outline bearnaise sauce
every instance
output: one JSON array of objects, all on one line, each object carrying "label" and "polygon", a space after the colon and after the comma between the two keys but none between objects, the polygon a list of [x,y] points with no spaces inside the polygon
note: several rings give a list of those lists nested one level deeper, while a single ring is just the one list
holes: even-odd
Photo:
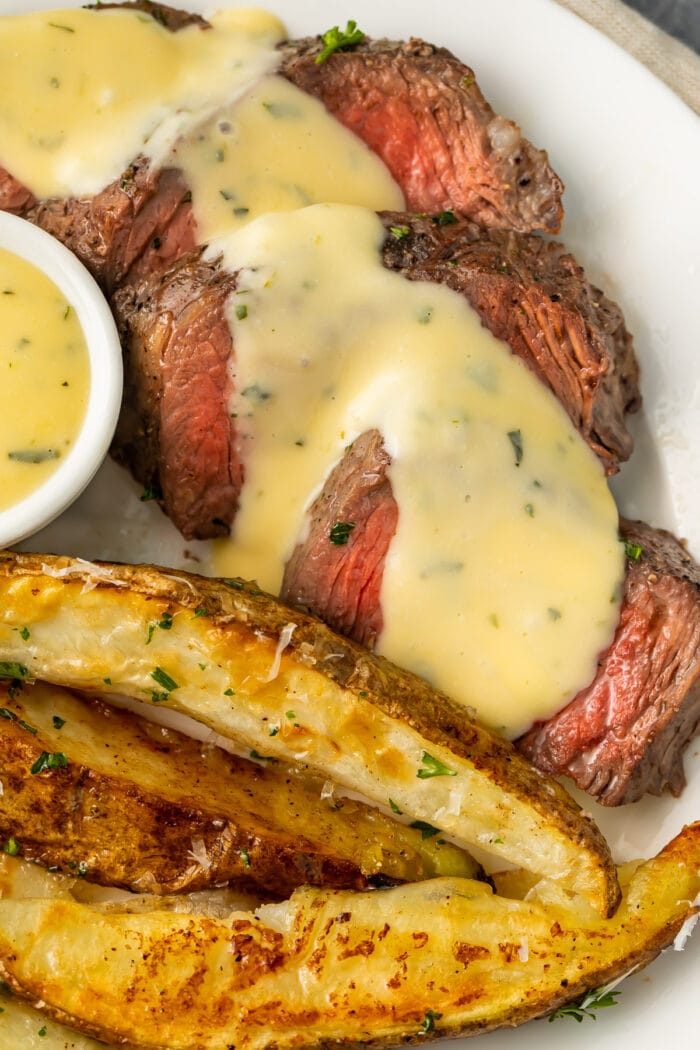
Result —
[{"label": "bearnaise sauce", "polygon": [[74,310],[57,287],[43,272],[13,253],[0,248],[0,367],[2,374],[0,385],[0,510],[4,510],[28,496],[52,474],[71,451],[85,416],[90,386],[90,364],[84,335]]}]

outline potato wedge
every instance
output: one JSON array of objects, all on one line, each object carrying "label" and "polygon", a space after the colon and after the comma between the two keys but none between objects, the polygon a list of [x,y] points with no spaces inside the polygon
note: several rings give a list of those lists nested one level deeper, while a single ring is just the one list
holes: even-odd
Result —
[{"label": "potato wedge", "polygon": [[24,857],[67,872],[78,871],[90,881],[156,893],[172,893],[231,883],[269,897],[285,897],[303,883],[350,888],[450,874],[479,878],[479,867],[468,854],[443,840],[423,840],[420,833],[355,800],[322,798],[323,782],[276,765],[264,767],[147,721],[132,714],[43,683],[10,686],[0,682],[0,844],[13,838]]},{"label": "potato wedge", "polygon": [[414,820],[442,830],[464,844],[478,844],[517,866],[547,875],[588,898],[603,915],[612,914],[620,896],[610,852],[597,828],[557,783],[532,768],[508,743],[477,725],[467,710],[415,677],[335,634],[315,620],[289,608],[242,580],[220,581],[150,566],[97,565],[60,556],[0,553],[0,656],[6,676],[42,679],[100,694],[111,690],[147,703],[168,705],[251,749],[251,754],[303,766],[385,805],[390,802]]},{"label": "potato wedge", "polygon": [[258,1050],[327,1046],[392,1045],[426,1036],[474,1034],[539,1016],[649,962],[700,909],[691,903],[700,891],[700,823],[685,830],[655,858],[635,870],[616,915],[606,921],[553,886],[554,899],[521,901],[497,897],[485,883],[456,879],[436,879],[369,893],[308,888],[297,890],[288,902],[261,906],[256,913],[234,912],[225,920],[157,911],[125,915],[64,899],[0,899],[0,969],[13,989],[52,1015],[106,1039],[130,1041],[145,1048]]},{"label": "potato wedge", "polygon": [[34,1008],[8,995],[0,993],[0,1046],[9,1050],[66,1050],[130,1050],[123,1045],[108,1044],[77,1032],[53,1020],[49,1020]]}]

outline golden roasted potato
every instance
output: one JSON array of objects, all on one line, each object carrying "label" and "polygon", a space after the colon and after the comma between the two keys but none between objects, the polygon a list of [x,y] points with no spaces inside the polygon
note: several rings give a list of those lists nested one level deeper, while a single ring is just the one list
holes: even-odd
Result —
[{"label": "golden roasted potato", "polygon": [[66,899],[0,899],[0,970],[13,989],[52,1015],[103,1038],[172,1050],[276,1050],[327,1046],[392,1045],[431,1036],[474,1034],[542,1015],[649,962],[699,910],[692,903],[700,891],[700,823],[684,830],[658,857],[636,868],[615,917],[602,920],[581,898],[571,898],[554,882],[524,902],[495,896],[487,884],[448,877],[367,893],[308,888],[297,890],[288,902],[263,905],[254,913],[237,911],[222,919],[153,910],[132,914]]},{"label": "golden roasted potato", "polygon": [[13,838],[24,857],[66,871],[77,871],[95,882],[157,893],[172,893],[231,882],[267,896],[285,897],[303,883],[361,889],[374,882],[411,881],[444,873],[479,878],[480,868],[467,853],[437,837],[424,840],[419,829],[412,829],[355,800],[323,798],[323,782],[274,764],[256,764],[147,721],[135,715],[42,683],[9,686],[0,682],[0,765],[3,789],[0,799],[0,844]]},{"label": "golden roasted potato", "polygon": [[476,844],[516,865],[548,876],[589,899],[604,916],[612,913],[620,896],[611,854],[598,829],[555,781],[533,769],[508,743],[478,725],[466,710],[416,677],[331,632],[325,626],[239,580],[221,581],[146,566],[96,565],[63,557],[5,552],[0,557],[0,668],[8,677],[37,678],[101,694],[111,691],[182,712],[251,750],[251,754],[304,767],[384,805],[390,804],[431,830],[437,827],[464,844]]}]

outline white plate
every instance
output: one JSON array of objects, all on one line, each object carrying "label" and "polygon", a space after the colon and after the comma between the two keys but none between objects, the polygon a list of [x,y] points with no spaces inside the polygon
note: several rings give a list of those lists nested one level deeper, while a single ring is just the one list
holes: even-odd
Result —
[{"label": "white plate", "polygon": [[[398,38],[416,35],[448,47],[474,68],[482,89],[497,110],[518,121],[530,139],[548,149],[553,165],[566,183],[563,237],[589,272],[624,309],[643,369],[644,412],[633,423],[638,448],[614,487],[623,511],[686,536],[697,558],[700,552],[700,370],[696,358],[700,296],[700,267],[697,261],[700,208],[696,174],[700,171],[700,121],[669,90],[619,48],[550,0],[406,0],[400,5],[380,5],[374,0],[329,3],[325,0],[275,0],[268,6],[286,20],[291,36],[319,32],[353,17],[368,34]],[[493,1033],[474,1045],[494,1050],[608,1050],[654,1050],[671,1038],[676,1050],[697,1048],[700,999],[696,991],[700,935],[681,953],[668,952],[642,974],[625,982],[618,1007],[602,1012],[597,1022],[536,1022],[515,1031]],[[78,505],[25,546],[95,557],[157,560],[196,568],[179,537],[153,505],[139,503],[137,488],[113,465],[108,463]],[[685,761],[690,783],[681,800],[650,800],[622,810],[604,811],[590,804],[620,859],[653,853],[689,821],[700,816],[700,743],[690,747]],[[51,1],[0,0],[0,12],[57,5]],[[219,5],[190,0],[189,9],[210,11]],[[190,556],[205,548],[189,544]]]}]

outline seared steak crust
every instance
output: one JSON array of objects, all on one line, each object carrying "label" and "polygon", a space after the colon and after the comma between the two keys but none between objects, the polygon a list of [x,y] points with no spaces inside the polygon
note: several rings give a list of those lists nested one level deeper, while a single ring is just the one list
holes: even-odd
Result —
[{"label": "seared steak crust", "polygon": [[415,38],[403,43],[384,40],[368,40],[350,50],[338,51],[321,63],[315,61],[323,46],[320,36],[287,42],[282,48],[281,74],[307,93],[319,98],[331,113],[379,155],[404,193],[408,210],[431,212],[453,207],[483,225],[525,231],[540,229],[553,233],[560,229],[562,183],[548,164],[546,153],[531,146],[515,123],[495,114],[476,84],[473,71],[447,51]]},{"label": "seared steak crust", "polygon": [[608,474],[616,473],[619,462],[629,458],[633,444],[624,422],[625,412],[637,410],[641,400],[638,384],[639,371],[629,334],[619,307],[589,283],[582,268],[561,244],[530,235],[483,229],[468,221],[456,221],[450,212],[433,218],[392,213],[382,213],[388,235],[382,249],[384,264],[411,280],[431,281],[447,285],[465,296],[480,315],[482,322],[537,374],[565,408],[577,429],[602,461]]},{"label": "seared steak crust", "polygon": [[108,293],[128,277],[133,280],[144,273],[161,271],[196,245],[196,231],[191,202],[191,195],[179,172],[173,169],[153,170],[145,158],[139,158],[116,180],[94,197],[83,199],[49,199],[37,202],[25,211],[25,217],[52,234],[74,252]]},{"label": "seared steak crust", "polygon": [[120,328],[125,357],[125,388],[122,411],[111,452],[159,501],[185,538],[206,538],[228,534],[236,509],[243,475],[238,453],[235,426],[228,409],[232,344],[225,307],[237,281],[217,263],[203,260],[201,249],[195,249],[164,274],[155,274],[121,288],[111,302]]},{"label": "seared steak crust", "polygon": [[544,724],[534,727],[518,743],[519,749],[539,768],[553,774],[564,774],[606,806],[634,802],[644,794],[680,793],[685,783],[682,759],[683,750],[700,727],[700,568],[671,533],[641,523],[622,520],[621,531],[633,556],[636,546],[643,548],[637,558],[628,558],[619,625],[610,648],[602,655],[594,682],[576,696],[565,709]]}]

